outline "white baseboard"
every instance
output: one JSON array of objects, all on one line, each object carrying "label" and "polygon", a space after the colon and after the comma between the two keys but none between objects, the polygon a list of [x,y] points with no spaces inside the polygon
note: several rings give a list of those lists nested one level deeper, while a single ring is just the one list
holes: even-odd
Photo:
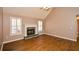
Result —
[{"label": "white baseboard", "polygon": [[[57,37],[60,38],[69,40],[74,41],[78,41],[76,39],[72,39],[60,36],[51,34],[45,33],[44,33],[40,34],[40,35],[44,34]],[[16,41],[24,39],[25,38],[19,38],[17,39],[16,39],[8,41],[3,42],[3,45],[4,44]],[[3,47],[3,46],[2,44],[2,49]]]},{"label": "white baseboard", "polygon": [[56,35],[45,33],[44,34],[57,37],[60,38],[69,40],[73,41],[77,41],[77,39],[73,39],[69,38]]},{"label": "white baseboard", "polygon": [[[19,39],[15,39],[8,41],[3,42],[3,44],[4,44],[16,41],[24,39],[25,38],[17,38]],[[45,33],[40,33],[42,34],[38,34],[41,35]]]},{"label": "white baseboard", "polygon": [[8,41],[3,42],[3,44],[4,44],[16,41],[24,39],[25,38],[19,38],[17,39],[16,39]]}]

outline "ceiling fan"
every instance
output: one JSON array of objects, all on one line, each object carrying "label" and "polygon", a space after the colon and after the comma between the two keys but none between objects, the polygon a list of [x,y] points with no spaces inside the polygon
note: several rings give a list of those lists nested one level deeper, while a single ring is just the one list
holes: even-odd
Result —
[{"label": "ceiling fan", "polygon": [[40,9],[47,11],[51,8],[49,7],[41,7]]}]

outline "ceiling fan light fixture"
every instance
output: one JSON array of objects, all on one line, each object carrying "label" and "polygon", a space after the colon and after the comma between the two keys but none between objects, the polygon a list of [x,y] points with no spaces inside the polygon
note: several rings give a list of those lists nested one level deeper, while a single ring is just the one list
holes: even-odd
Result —
[{"label": "ceiling fan light fixture", "polygon": [[40,8],[47,11],[51,8],[48,7],[42,7]]}]

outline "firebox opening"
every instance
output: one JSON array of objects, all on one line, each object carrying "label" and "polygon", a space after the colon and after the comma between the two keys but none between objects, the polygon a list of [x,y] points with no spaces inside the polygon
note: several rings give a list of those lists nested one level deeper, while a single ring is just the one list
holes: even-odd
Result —
[{"label": "firebox opening", "polygon": [[35,27],[27,27],[27,36],[34,35],[35,33]]}]

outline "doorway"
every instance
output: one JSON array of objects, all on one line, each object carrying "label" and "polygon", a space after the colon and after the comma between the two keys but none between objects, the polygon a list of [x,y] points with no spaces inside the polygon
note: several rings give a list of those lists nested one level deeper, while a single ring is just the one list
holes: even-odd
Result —
[{"label": "doorway", "polygon": [[78,34],[77,38],[79,38],[79,15],[76,16],[77,22],[77,36]]}]

